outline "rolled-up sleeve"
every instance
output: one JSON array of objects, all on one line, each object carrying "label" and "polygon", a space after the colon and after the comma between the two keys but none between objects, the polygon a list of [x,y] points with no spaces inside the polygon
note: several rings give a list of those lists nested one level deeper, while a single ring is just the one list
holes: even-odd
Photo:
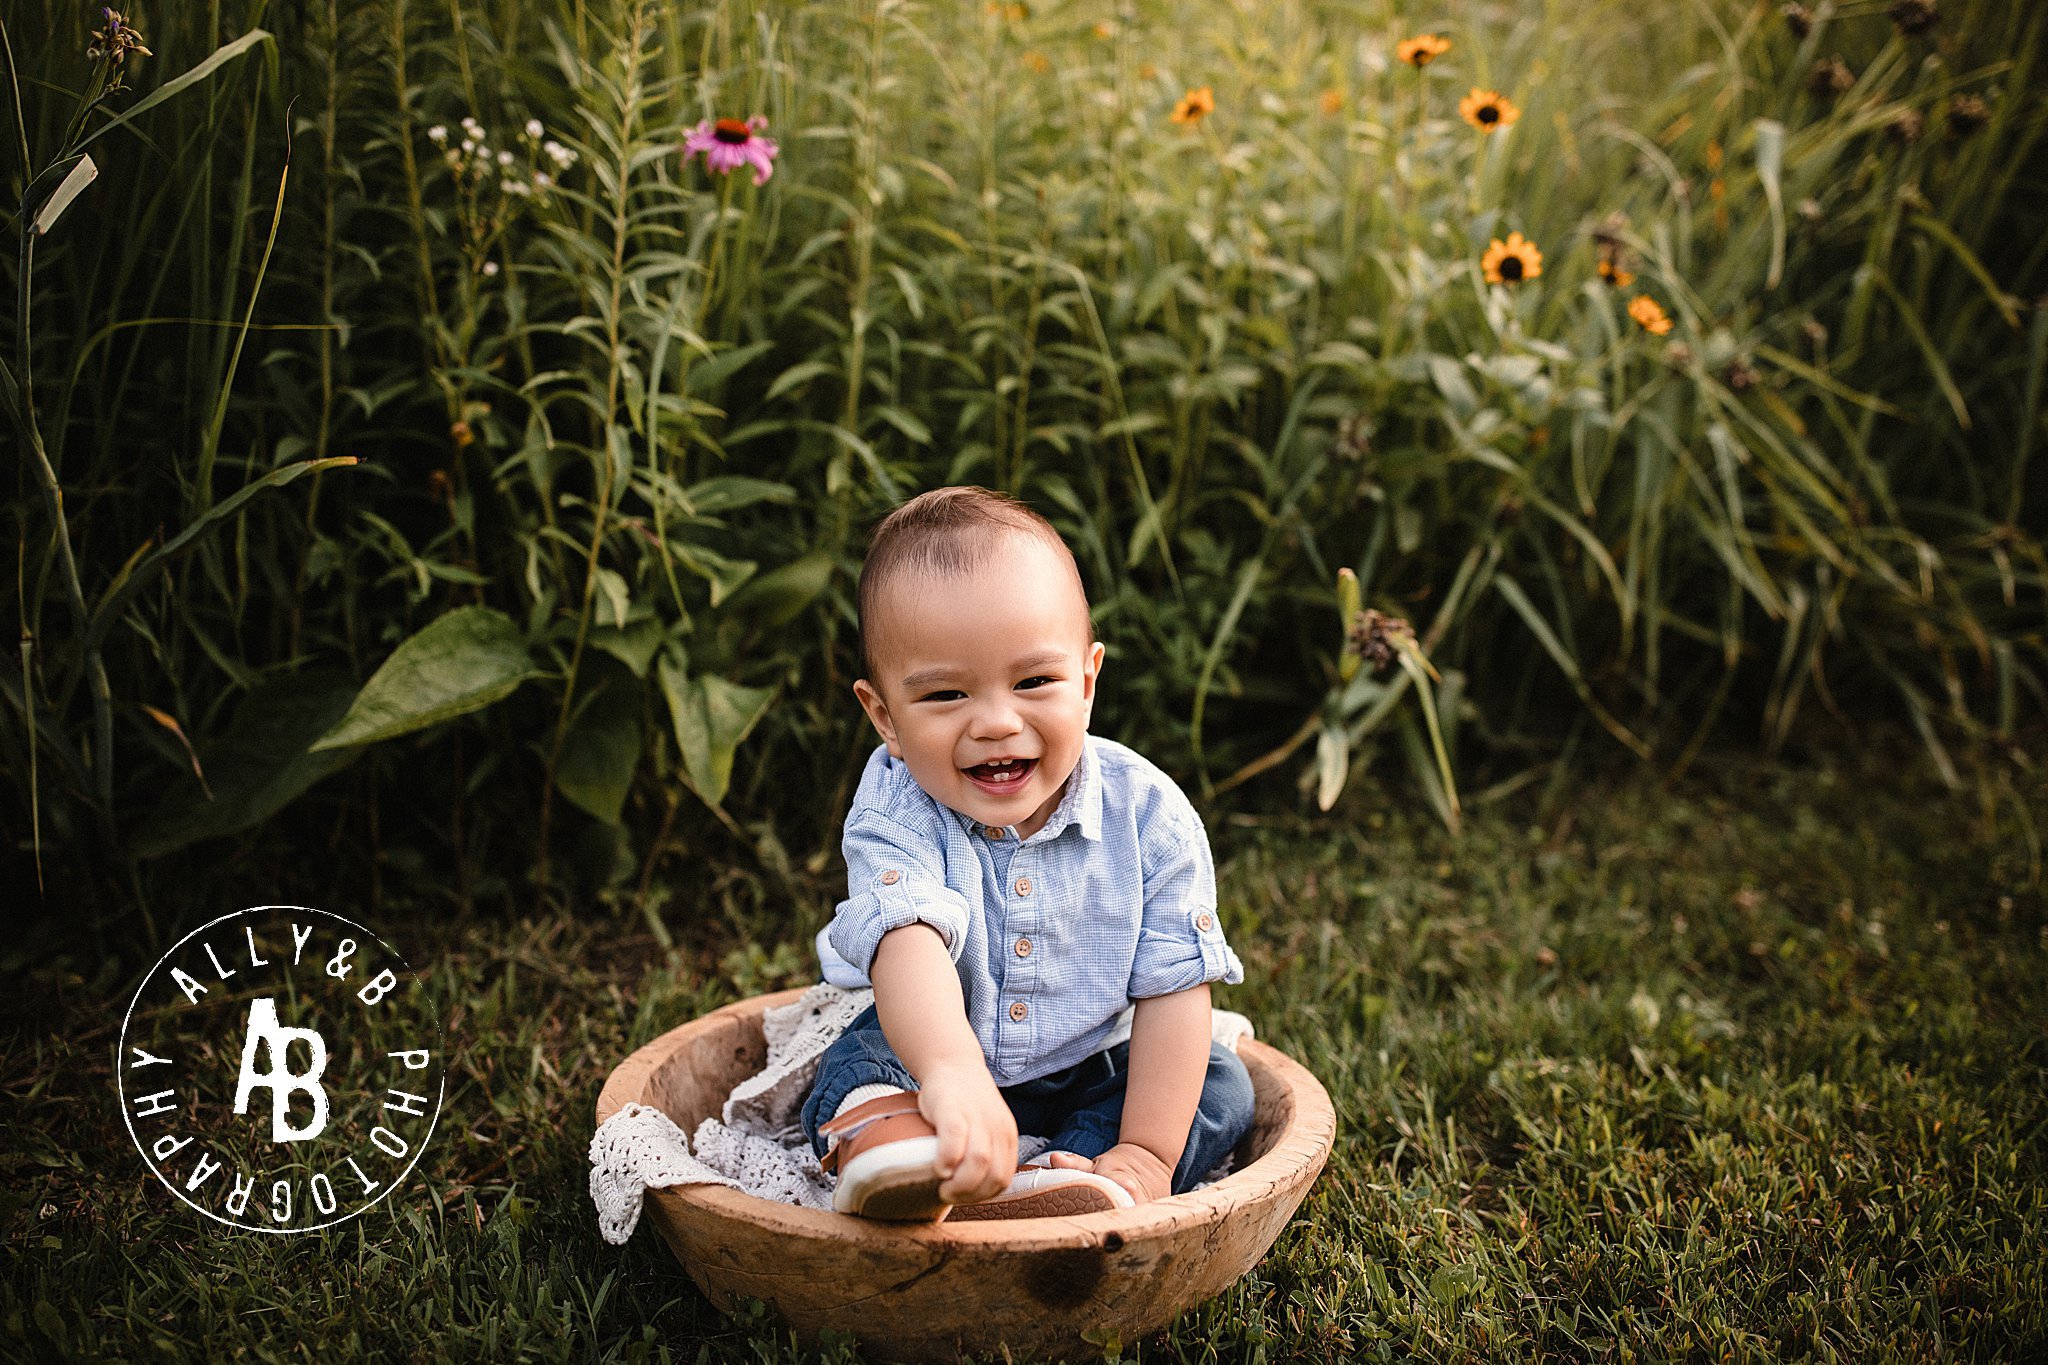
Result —
[{"label": "rolled-up sleeve", "polygon": [[968,907],[962,894],[946,886],[942,858],[930,840],[883,816],[869,814],[848,822],[843,835],[843,850],[848,870],[848,898],[840,902],[827,932],[831,947],[852,967],[866,975],[882,938],[890,931],[914,923],[930,924],[942,937],[954,962],[960,959],[967,937]]},{"label": "rolled-up sleeve", "polygon": [[1147,855],[1143,876],[1143,911],[1127,996],[1135,1000],[1171,994],[1210,982],[1236,984],[1243,980],[1242,964],[1225,940],[1217,909],[1213,860],[1206,833],[1191,808],[1167,823],[1157,855]]}]

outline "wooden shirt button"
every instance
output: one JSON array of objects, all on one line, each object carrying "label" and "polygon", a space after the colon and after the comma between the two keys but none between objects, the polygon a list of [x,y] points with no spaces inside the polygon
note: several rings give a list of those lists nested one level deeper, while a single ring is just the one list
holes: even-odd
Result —
[{"label": "wooden shirt button", "polygon": [[1014,951],[1019,958],[1026,958],[1032,953],[1033,946],[1028,938],[1019,938],[1015,944]]},{"label": "wooden shirt button", "polygon": [[1032,892],[1032,883],[1028,877],[1018,877],[1014,884],[1014,890],[1019,897],[1028,897]]},{"label": "wooden shirt button", "polygon": [[1215,924],[1214,917],[1206,912],[1199,915],[1196,920],[1197,928],[1203,932],[1207,932],[1213,929]]},{"label": "wooden shirt button", "polygon": [[880,881],[885,885],[894,885],[901,879],[901,872],[895,869],[889,869],[881,874]]},{"label": "wooden shirt button", "polygon": [[1028,1016],[1028,1007],[1023,1001],[1017,1001],[1010,1006],[1009,1015],[1013,1022],[1023,1022]]}]

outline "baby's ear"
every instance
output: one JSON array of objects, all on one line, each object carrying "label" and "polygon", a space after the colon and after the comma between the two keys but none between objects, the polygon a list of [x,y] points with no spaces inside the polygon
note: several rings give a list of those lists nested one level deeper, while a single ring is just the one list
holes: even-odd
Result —
[{"label": "baby's ear", "polygon": [[893,758],[902,758],[893,721],[885,701],[876,688],[863,678],[854,680],[853,686],[854,694]]}]

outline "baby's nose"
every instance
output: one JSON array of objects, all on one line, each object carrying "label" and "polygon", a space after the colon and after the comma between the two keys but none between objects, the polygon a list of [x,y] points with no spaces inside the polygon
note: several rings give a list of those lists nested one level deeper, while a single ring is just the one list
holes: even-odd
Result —
[{"label": "baby's nose", "polygon": [[976,739],[1002,738],[1015,733],[1022,727],[1017,709],[1008,699],[1006,693],[990,700],[975,710],[973,732]]}]

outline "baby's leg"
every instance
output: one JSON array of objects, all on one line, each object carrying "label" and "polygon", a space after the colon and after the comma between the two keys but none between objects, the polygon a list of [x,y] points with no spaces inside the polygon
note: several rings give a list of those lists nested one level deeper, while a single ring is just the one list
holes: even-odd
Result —
[{"label": "baby's leg", "polygon": [[[1173,1176],[1172,1191],[1177,1194],[1189,1190],[1225,1158],[1250,1129],[1255,1109],[1249,1074],[1233,1050],[1212,1043],[1202,1095],[1183,1154]],[[1128,1044],[1124,1043],[1101,1055],[1109,1063],[1104,1078],[1077,1097],[1079,1104],[1054,1136],[1051,1147],[1093,1160],[1118,1143],[1125,1091]],[[1099,1059],[1090,1059],[1089,1067],[1101,1065]]]},{"label": "baby's leg", "polygon": [[875,1009],[871,1007],[859,1014],[822,1056],[814,1085],[799,1114],[801,1126],[816,1154],[823,1156],[827,1143],[820,1133],[821,1126],[832,1119],[855,1091],[870,1085],[915,1092],[917,1083],[891,1049],[883,1033]]}]

